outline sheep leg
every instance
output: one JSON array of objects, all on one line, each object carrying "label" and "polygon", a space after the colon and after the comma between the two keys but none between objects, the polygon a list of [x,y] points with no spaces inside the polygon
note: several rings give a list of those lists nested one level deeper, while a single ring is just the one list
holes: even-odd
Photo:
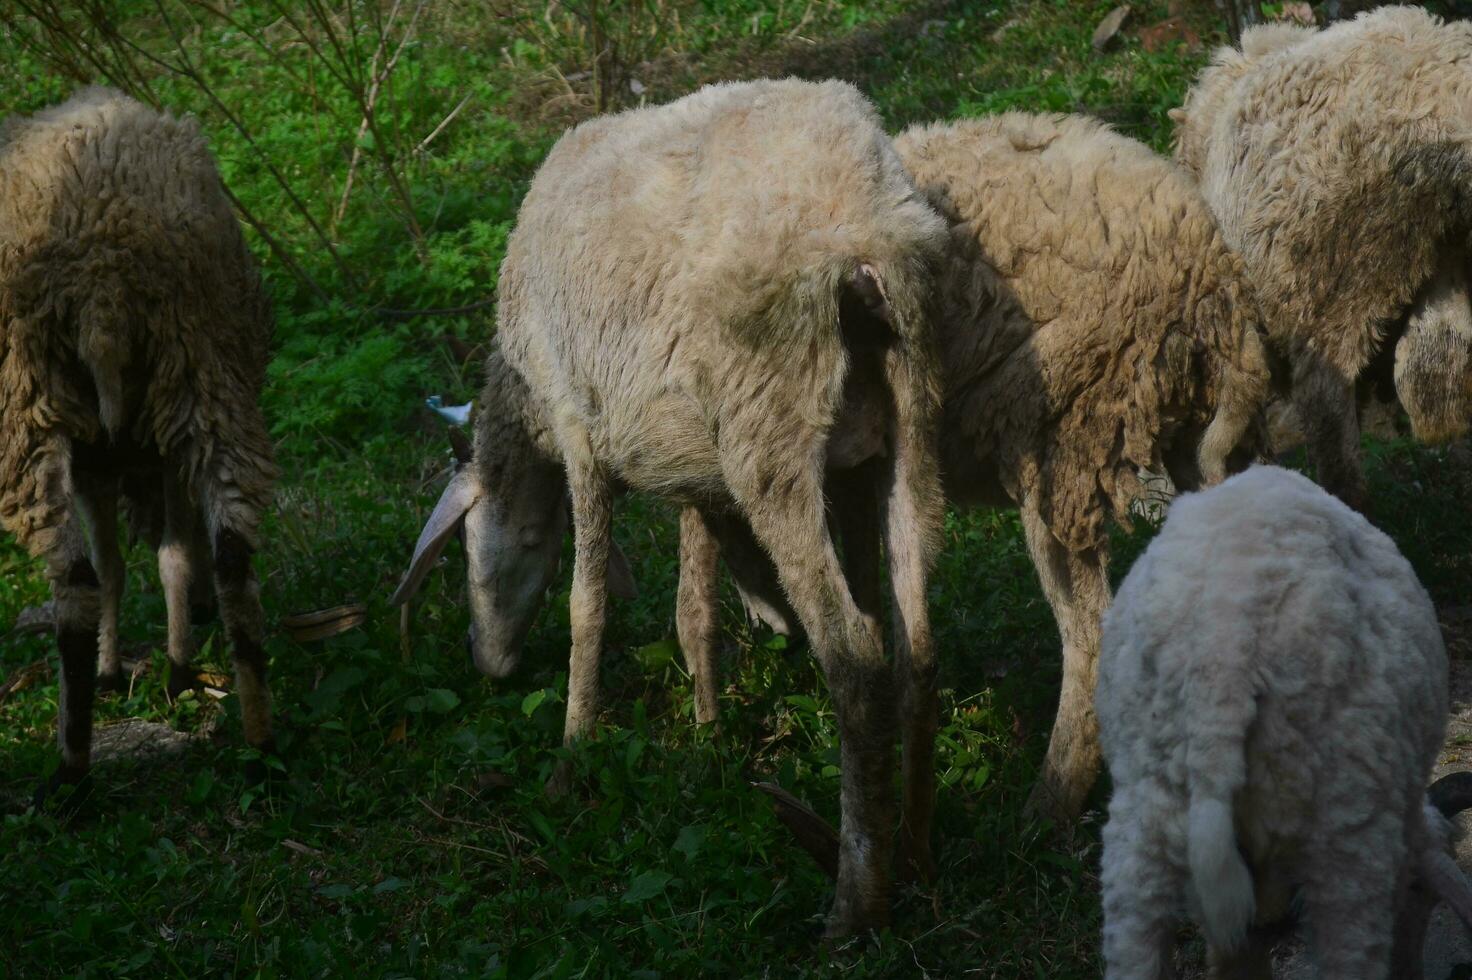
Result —
[{"label": "sheep leg", "polygon": [[[570,600],[571,646],[564,744],[569,745],[592,730],[598,711],[599,664],[606,616],[608,559],[611,548],[611,489],[605,476],[591,463],[573,461],[568,464],[568,483],[573,505],[575,560]],[[546,789],[550,795],[561,795],[570,788],[571,768],[565,760],[557,767]]]},{"label": "sheep leg", "polygon": [[[1358,848],[1336,847],[1309,856],[1308,867],[1324,870],[1300,886],[1306,917],[1311,929],[1311,945],[1321,976],[1345,980],[1371,980],[1385,977],[1392,958],[1395,917],[1389,910],[1397,908],[1395,866],[1406,851],[1383,845],[1394,837],[1386,833],[1385,820],[1374,821],[1356,843]],[[1370,847],[1370,841],[1382,842],[1380,846]],[[1346,889],[1345,882],[1354,882],[1354,887]]]},{"label": "sheep leg", "polygon": [[1208,959],[1207,976],[1213,980],[1272,980],[1271,944],[1249,930],[1242,946],[1234,950],[1226,951],[1213,947],[1208,947]]},{"label": "sheep leg", "polygon": [[101,691],[118,691],[126,687],[121,668],[118,633],[119,611],[124,582],[124,570],[118,527],[118,488],[115,480],[90,478],[76,480],[76,503],[88,530],[91,560],[100,582],[100,604],[98,640],[98,672],[97,689]]},{"label": "sheep leg", "polygon": [[[878,532],[882,530],[890,566],[890,578],[894,610],[895,686],[900,698],[898,710],[902,749],[902,802],[899,847],[901,873],[925,881],[934,880],[935,870],[930,841],[935,797],[934,746],[939,714],[936,662],[930,635],[925,592],[926,561],[917,542],[907,530],[919,525],[918,511],[905,483],[897,474],[885,474],[876,460],[851,473],[830,477],[835,514],[842,539],[846,579],[869,629],[882,636]],[[881,514],[880,490],[887,491],[888,508]]]},{"label": "sheep leg", "polygon": [[165,599],[168,625],[167,653],[170,664],[167,692],[171,701],[194,685],[188,670],[193,651],[191,637],[191,589],[198,570],[209,566],[196,564],[199,538],[198,514],[182,481],[175,477],[166,478],[164,489],[165,526],[158,550],[157,559]]},{"label": "sheep leg", "polygon": [[719,710],[717,699],[718,684],[716,658],[718,619],[717,587],[720,545],[699,508],[687,506],[682,509],[680,521],[680,562],[676,622],[678,640],[691,676],[696,723],[704,725],[717,722]]},{"label": "sheep leg", "polygon": [[1106,980],[1173,980],[1177,976],[1173,963],[1174,913],[1184,882],[1160,857],[1157,835],[1149,834],[1125,817],[1134,808],[1121,789],[1111,807],[1110,819],[1103,830],[1104,857],[1101,866],[1101,887],[1104,922],[1102,947]]},{"label": "sheep leg", "polygon": [[1047,599],[1058,623],[1063,647],[1063,672],[1058,709],[1040,777],[1027,802],[1027,813],[1066,824],[1078,816],[1099,773],[1102,758],[1094,704],[1101,620],[1109,601],[1105,556],[1098,548],[1072,555],[1055,539],[1035,507],[1028,502],[1021,509],[1026,540]]},{"label": "sheep leg", "polygon": [[89,769],[98,658],[101,584],[87,553],[87,546],[77,519],[69,513],[53,531],[44,551],[55,608],[55,628],[61,663],[57,731],[62,762],[49,781],[36,788],[36,804],[41,804],[51,792],[63,785],[81,783]]},{"label": "sheep leg", "polygon": [[1310,356],[1294,371],[1292,396],[1304,433],[1309,461],[1313,464],[1320,484],[1356,510],[1364,512],[1368,503],[1368,492],[1360,461],[1358,412],[1353,381],[1331,366]]},{"label": "sheep leg", "polygon": [[746,513],[756,537],[772,557],[781,582],[815,650],[834,701],[840,736],[842,772],[839,868],[835,900],[825,927],[829,937],[885,926],[889,916],[889,869],[893,829],[891,792],[894,707],[891,676],[884,660],[881,640],[850,594],[825,520],[819,461],[795,472],[772,473],[771,459],[758,466],[745,454],[724,460],[727,482]]}]

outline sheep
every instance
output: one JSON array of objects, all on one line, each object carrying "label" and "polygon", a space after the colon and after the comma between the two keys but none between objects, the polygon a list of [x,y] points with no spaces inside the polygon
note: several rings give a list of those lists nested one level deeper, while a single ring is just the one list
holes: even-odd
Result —
[{"label": "sheep", "polygon": [[1173,110],[1177,158],[1195,175],[1229,245],[1242,256],[1263,304],[1272,344],[1291,364],[1292,397],[1319,481],[1358,510],[1367,507],[1367,491],[1360,465],[1356,394],[1381,360],[1395,360],[1395,385],[1419,438],[1440,441],[1463,435],[1472,413],[1468,366],[1472,351],[1465,248],[1472,225],[1472,162],[1468,146],[1472,114],[1472,24],[1447,24],[1418,8],[1389,6],[1322,30],[1277,24],[1244,31],[1240,49],[1221,48],[1193,86],[1182,108]]},{"label": "sheep", "polygon": [[1442,744],[1448,709],[1447,662],[1433,604],[1391,539],[1300,473],[1259,465],[1213,489],[1176,499],[1160,533],[1130,571],[1104,621],[1097,706],[1104,749],[1114,788],[1103,838],[1103,951],[1109,979],[1171,977],[1170,948],[1177,916],[1184,910],[1205,932],[1214,976],[1269,977],[1272,935],[1301,910],[1314,929],[1313,948],[1322,976],[1340,979],[1420,976],[1421,939],[1435,895],[1446,898],[1465,922],[1472,916],[1472,892],[1451,859],[1448,818],[1471,804],[1464,773],[1425,786]]},{"label": "sheep", "polygon": [[258,404],[272,329],[270,309],[197,123],[155,111],[115,91],[94,87],[34,116],[11,119],[0,133],[0,525],[44,563],[56,607],[56,634],[62,662],[58,733],[62,764],[38,797],[64,783],[79,783],[89,770],[92,705],[101,649],[103,683],[119,683],[115,624],[123,570],[116,537],[119,488],[139,504],[140,523],[156,526],[170,625],[171,688],[183,682],[182,659],[187,659],[187,597],[206,534],[220,613],[232,645],[246,741],[266,752],[272,744],[262,613],[251,559],[275,474],[271,442]]},{"label": "sheep", "polygon": [[[941,276],[939,322],[945,390],[940,450],[947,497],[957,506],[1019,507],[1029,549],[1063,639],[1064,671],[1058,713],[1040,779],[1028,802],[1029,812],[1063,823],[1079,815],[1101,764],[1092,702],[1100,618],[1109,601],[1106,528],[1110,518],[1128,524],[1142,469],[1167,470],[1180,489],[1216,482],[1249,460],[1257,444],[1271,377],[1257,307],[1239,260],[1228,251],[1208,210],[1185,173],[1141,144],[1083,116],[1010,114],[909,129],[895,140],[903,164],[951,226],[950,259]],[[700,629],[715,616],[714,569],[721,542],[683,518],[679,637],[694,678],[697,710],[715,699],[712,642]],[[767,608],[780,600],[741,569],[733,568],[744,597],[764,596]],[[759,616],[779,626],[781,614]]]},{"label": "sheep", "polygon": [[[937,694],[924,591],[942,507],[933,439],[940,392],[927,304],[945,239],[945,225],[916,193],[868,101],[846,83],[785,80],[713,85],[667,105],[637,109],[583,123],[561,137],[535,177],[521,208],[499,279],[498,331],[505,361],[524,381],[562,464],[573,506],[572,644],[565,739],[583,736],[595,721],[612,495],[620,485],[742,516],[773,561],[834,693],[842,744],[842,853],[828,933],[845,934],[887,922],[894,699],[898,688],[906,790],[902,846],[910,860],[928,866]],[[495,481],[472,467],[450,484],[420,538],[407,582],[464,519],[478,664],[500,664],[520,640],[519,616],[481,617],[488,606],[533,607],[545,570],[552,566],[548,517],[517,523],[538,488]],[[875,623],[856,606],[824,521],[824,467],[883,457],[867,490],[877,497],[898,620],[894,684]],[[831,441],[841,411],[881,419],[868,443]]]}]

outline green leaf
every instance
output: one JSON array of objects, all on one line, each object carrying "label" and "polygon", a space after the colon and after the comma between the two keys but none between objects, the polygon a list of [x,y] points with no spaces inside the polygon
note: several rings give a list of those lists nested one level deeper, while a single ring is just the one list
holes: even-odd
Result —
[{"label": "green leaf", "polygon": [[679,651],[678,643],[674,639],[666,638],[640,647],[633,651],[634,657],[646,671],[654,671],[659,670],[673,662]]},{"label": "green leaf", "polygon": [[448,689],[432,688],[427,693],[425,700],[430,711],[439,714],[445,714],[452,710],[460,703],[460,699],[456,693]]},{"label": "green leaf", "polygon": [[648,871],[636,876],[622,897],[622,901],[626,904],[635,904],[649,900],[661,894],[672,877],[669,873],[658,871]]},{"label": "green leaf", "polygon": [[675,851],[684,855],[687,860],[694,860],[701,849],[707,837],[707,828],[702,824],[691,824],[682,828],[679,833],[673,846]]},{"label": "green leaf", "polygon": [[527,717],[531,717],[539,706],[546,700],[548,693],[546,689],[530,692],[523,700],[521,706],[522,713]]}]

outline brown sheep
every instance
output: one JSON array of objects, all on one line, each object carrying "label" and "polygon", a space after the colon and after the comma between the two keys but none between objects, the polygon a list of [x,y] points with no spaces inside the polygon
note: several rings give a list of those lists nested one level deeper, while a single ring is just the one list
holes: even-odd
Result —
[{"label": "brown sheep", "polygon": [[10,120],[0,134],[0,524],[45,563],[53,594],[62,667],[58,731],[63,762],[52,783],[78,782],[89,770],[92,706],[101,644],[105,682],[117,683],[116,618],[122,571],[116,536],[119,489],[153,500],[148,509],[162,514],[159,555],[169,609],[171,661],[187,658],[187,599],[200,532],[207,534],[220,612],[233,647],[246,741],[265,751],[272,743],[262,615],[251,559],[275,474],[271,445],[258,404],[271,336],[271,312],[197,123],[159,113],[114,91],[93,87],[36,116]]}]

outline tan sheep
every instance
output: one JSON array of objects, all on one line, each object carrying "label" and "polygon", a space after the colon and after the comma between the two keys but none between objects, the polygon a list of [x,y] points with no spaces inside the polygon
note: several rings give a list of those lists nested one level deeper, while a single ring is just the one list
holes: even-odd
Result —
[{"label": "tan sheep", "polygon": [[1360,467],[1356,385],[1365,390],[1375,359],[1394,357],[1396,389],[1420,438],[1442,440],[1463,434],[1472,411],[1472,349],[1465,249],[1472,222],[1472,69],[1472,23],[1446,24],[1417,7],[1387,7],[1320,31],[1278,24],[1245,31],[1240,49],[1222,48],[1199,77],[1181,110],[1175,110],[1177,157],[1196,177],[1229,245],[1242,256],[1260,296],[1273,345],[1292,363],[1292,397],[1321,483],[1355,507],[1364,508],[1366,488]]},{"label": "tan sheep", "polygon": [[[1101,765],[1093,701],[1101,617],[1109,601],[1106,527],[1111,519],[1128,524],[1130,504],[1140,493],[1139,471],[1166,469],[1181,490],[1215,482],[1251,459],[1270,377],[1256,306],[1239,260],[1228,251],[1207,208],[1184,172],[1139,143],[1083,116],[1013,114],[914,128],[895,140],[901,158],[920,188],[951,224],[951,261],[941,279],[940,335],[946,392],[940,449],[947,496],[956,505],[1018,506],[1030,551],[1063,638],[1064,674],[1058,713],[1040,780],[1028,808],[1061,821],[1077,816]],[[696,704],[715,701],[715,681],[701,693],[701,669],[714,655],[694,627],[713,614],[715,541],[684,520],[682,545],[680,637],[697,685]],[[746,580],[742,592],[762,595],[761,582]]]},{"label": "tan sheep", "polygon": [[[934,265],[944,249],[945,225],[916,193],[869,103],[846,83],[763,82],[714,85],[673,103],[593,120],[564,134],[540,169],[522,206],[500,277],[499,333],[506,361],[522,377],[565,467],[573,506],[576,560],[571,597],[572,643],[566,734],[570,741],[590,729],[595,716],[612,498],[619,484],[741,514],[769,554],[819,658],[836,704],[842,747],[842,845],[829,933],[845,933],[887,922],[894,701],[900,696],[907,791],[903,843],[911,860],[928,866],[936,694],[924,586],[943,507],[933,443],[940,388],[928,312]],[[419,542],[409,581],[464,515],[478,663],[494,671],[518,642],[544,571],[555,559],[555,520],[544,515],[522,522],[527,496],[547,489],[484,476],[471,467],[448,488]],[[823,476],[835,452],[851,463],[883,457],[867,489],[880,512],[895,601],[901,615],[895,683],[872,618],[860,612],[842,573],[824,516]],[[843,410],[880,423],[843,429],[873,437],[840,443],[829,438]],[[482,616],[495,605],[516,616]]]},{"label": "tan sheep", "polygon": [[271,726],[258,587],[250,562],[275,473],[271,444],[258,406],[272,329],[269,307],[197,123],[158,113],[114,91],[93,87],[34,117],[11,119],[0,133],[0,524],[34,555],[44,558],[55,601],[62,665],[59,739],[63,760],[55,781],[79,781],[89,768],[92,703],[101,644],[105,681],[117,682],[116,619],[122,572],[116,535],[119,487],[162,506],[159,554],[169,611],[171,660],[187,659],[187,599],[200,529],[208,534],[220,612],[233,646],[246,740],[258,748],[271,746]]}]

